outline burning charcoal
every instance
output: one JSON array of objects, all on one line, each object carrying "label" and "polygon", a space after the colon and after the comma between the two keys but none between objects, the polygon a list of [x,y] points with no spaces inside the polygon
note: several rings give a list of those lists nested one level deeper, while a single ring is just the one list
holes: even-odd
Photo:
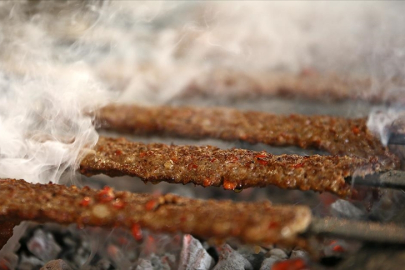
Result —
[{"label": "burning charcoal", "polygon": [[45,262],[51,260],[56,259],[61,250],[61,248],[55,241],[51,233],[46,233],[42,230],[41,229],[37,229],[34,233],[33,237],[28,241],[27,246],[30,252]]},{"label": "burning charcoal", "polygon": [[6,253],[5,255],[4,253],[0,259],[0,269],[3,270],[16,269],[16,268],[18,261],[18,257],[16,254],[12,253]]},{"label": "burning charcoal", "polygon": [[331,211],[334,216],[342,218],[346,218],[358,220],[364,220],[366,217],[366,213],[352,204],[351,202],[344,200],[340,199],[331,204]]},{"label": "burning charcoal", "polygon": [[280,260],[279,258],[275,257],[270,257],[265,259],[264,259],[260,268],[260,270],[267,270],[272,269],[273,265],[278,261]]},{"label": "burning charcoal", "polygon": [[292,259],[281,261],[275,262],[271,269],[274,270],[305,270],[310,268],[307,265],[306,261],[301,258],[294,258],[296,259]]},{"label": "burning charcoal", "polygon": [[193,238],[190,234],[186,234],[183,238],[183,247],[181,251],[179,266],[179,269],[183,270],[192,269],[199,269],[204,270],[209,269],[213,266],[214,262],[212,258],[203,247],[201,243],[197,239]]},{"label": "burning charcoal", "polygon": [[49,262],[42,267],[41,270],[71,270],[71,269],[67,263],[62,260],[58,259],[60,260],[54,260]]},{"label": "burning charcoal", "polygon": [[273,266],[276,262],[284,260],[288,257],[285,251],[281,249],[278,248],[274,248],[269,251],[269,253],[270,257],[266,258],[262,263],[260,270],[263,270],[272,269]]},{"label": "burning charcoal", "polygon": [[151,261],[143,259],[139,259],[138,262],[138,267],[137,265],[136,270],[154,270],[153,266],[152,265]]},{"label": "burning charcoal", "polygon": [[177,136],[196,138],[212,137],[227,140],[241,140],[256,143],[260,142],[271,145],[284,146],[294,145],[305,148],[312,147],[325,150],[334,155],[352,155],[362,157],[379,156],[388,163],[391,170],[398,162],[398,158],[391,154],[388,149],[381,144],[380,140],[367,129],[367,118],[351,119],[327,116],[285,115],[274,115],[262,112],[245,111],[245,112],[233,109],[219,108],[173,107],[168,106],[152,107],[142,107],[134,105],[110,105],[99,111],[99,119],[107,124],[107,128],[139,134],[153,134],[160,133]]},{"label": "burning charcoal", "polygon": [[249,261],[236,251],[232,249],[229,245],[225,244],[217,248],[219,255],[219,260],[218,262],[213,269],[214,270],[246,270],[253,269],[253,268]]},{"label": "burning charcoal", "polygon": [[327,244],[323,250],[324,255],[327,257],[333,257],[331,256],[339,257],[350,249],[352,250],[353,248],[346,241],[342,240],[332,240],[331,242]]},{"label": "burning charcoal", "polygon": [[113,177],[126,175],[139,177],[145,181],[158,182],[163,181],[186,184],[191,183],[203,186],[222,186],[226,189],[235,191],[250,187],[263,187],[269,185],[275,185],[282,188],[322,191],[328,191],[343,196],[351,193],[351,186],[344,180],[355,172],[368,173],[386,169],[374,158],[367,159],[345,156],[323,156],[315,155],[311,156],[283,155],[278,156],[263,152],[257,152],[241,149],[222,150],[211,146],[181,146],[161,144],[147,144],[131,142],[123,138],[117,139],[100,137],[95,149],[83,159],[80,165],[80,172],[87,176],[99,174],[105,174]]}]

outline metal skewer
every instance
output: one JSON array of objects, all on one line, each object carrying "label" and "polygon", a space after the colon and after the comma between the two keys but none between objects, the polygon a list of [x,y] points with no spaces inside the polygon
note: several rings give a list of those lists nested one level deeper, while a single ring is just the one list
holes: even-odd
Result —
[{"label": "metal skewer", "polygon": [[388,143],[390,145],[405,145],[405,134],[396,133],[392,133],[389,138]]},{"label": "metal skewer", "polygon": [[384,173],[378,174],[367,175],[364,177],[355,177],[349,181],[356,185],[363,185],[367,186],[380,187],[398,189],[405,189],[405,171],[404,171],[392,170],[394,171],[389,171]]},{"label": "metal skewer", "polygon": [[335,237],[353,240],[357,240],[380,243],[399,244],[405,244],[405,227],[400,226],[392,223],[387,224],[383,224],[375,222],[356,221],[352,220],[333,218],[325,218],[323,219],[314,217],[307,231],[308,234],[313,234],[318,236]]}]

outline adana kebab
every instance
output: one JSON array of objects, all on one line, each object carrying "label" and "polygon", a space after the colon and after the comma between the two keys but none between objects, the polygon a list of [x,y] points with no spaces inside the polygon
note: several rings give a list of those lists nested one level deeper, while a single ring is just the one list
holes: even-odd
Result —
[{"label": "adana kebab", "polygon": [[190,199],[169,194],[161,196],[157,196],[149,194],[135,194],[124,191],[113,191],[109,186],[101,190],[95,190],[85,187],[80,189],[74,186],[68,187],[63,185],[49,184],[32,184],[23,180],[5,179],[0,179],[0,223],[5,221],[18,223],[25,220],[43,223],[48,222],[55,222],[61,224],[77,223],[79,227],[86,226],[97,226],[111,228],[118,226],[130,229],[136,240],[142,240],[142,228],[157,232],[172,233],[176,232],[189,233],[202,238],[211,238],[222,240],[232,237],[246,243],[256,244],[277,243],[296,244],[298,240],[297,235],[306,230],[311,221],[311,212],[309,208],[304,206],[272,206],[268,201],[255,203]]},{"label": "adana kebab", "polygon": [[99,174],[104,174],[112,177],[125,175],[136,176],[145,181],[158,182],[163,181],[186,184],[191,183],[204,186],[222,186],[226,189],[235,190],[251,187],[263,187],[269,185],[276,185],[282,188],[321,191],[328,191],[343,196],[350,194],[350,185],[345,182],[345,178],[350,176],[355,172],[366,174],[386,170],[376,158],[367,159],[358,157],[340,156],[326,156],[272,155],[265,152],[258,152],[241,149],[224,150],[211,146],[180,146],[155,143],[149,144],[131,142],[123,138],[117,139],[100,137],[99,141],[91,153],[84,157],[80,164],[80,173],[89,176]]},{"label": "adana kebab", "polygon": [[325,150],[334,155],[346,155],[367,158],[374,156],[392,170],[399,162],[397,157],[381,144],[380,140],[371,134],[367,127],[365,118],[349,119],[340,117],[324,116],[289,115],[275,115],[263,112],[241,111],[235,109],[223,108],[169,107],[171,106],[145,107],[133,105],[110,105],[99,110],[98,117],[104,128],[139,134],[160,134],[193,138],[203,138],[210,137],[225,140],[240,140],[252,143],[262,143],[277,146],[298,146],[302,148],[315,148]]},{"label": "adana kebab", "polygon": [[176,232],[189,233],[202,238],[209,239],[226,240],[233,237],[244,243],[260,245],[274,243],[306,246],[307,237],[313,235],[339,237],[385,243],[405,243],[405,229],[394,224],[384,224],[335,219],[318,219],[312,217],[310,209],[305,206],[274,206],[268,201],[252,203],[242,202],[191,199],[169,194],[160,196],[148,194],[136,194],[125,191],[115,191],[111,188],[105,187],[101,190],[94,190],[87,187],[80,188],[54,184],[36,184],[28,183],[23,180],[5,179],[0,179],[0,249],[12,234],[12,227],[22,221],[33,221],[41,223],[52,222],[62,224],[71,224],[75,223],[81,228],[85,226],[93,226],[109,228],[120,227],[130,229],[135,239],[142,240],[142,229],[163,233],[172,233]]}]

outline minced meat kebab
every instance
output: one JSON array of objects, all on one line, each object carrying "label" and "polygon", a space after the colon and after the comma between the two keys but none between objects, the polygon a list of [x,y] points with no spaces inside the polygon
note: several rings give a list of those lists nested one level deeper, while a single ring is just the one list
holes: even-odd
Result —
[{"label": "minced meat kebab", "polygon": [[[302,232],[306,231],[311,221],[311,212],[309,208],[304,206],[273,206],[267,201],[255,203],[192,199],[169,194],[160,196],[149,194],[136,194],[125,191],[115,191],[108,186],[101,190],[93,190],[88,187],[80,188],[54,184],[32,184],[23,180],[5,179],[0,179],[0,225],[12,223],[17,224],[25,220],[43,223],[52,222],[63,224],[77,223],[79,227],[88,226],[95,226],[111,228],[118,226],[131,229],[132,233],[136,240],[142,240],[142,228],[156,232],[171,233],[178,232],[189,233],[199,237],[209,239],[225,240],[231,237],[246,243],[257,244],[275,243],[296,244],[301,241],[297,236]],[[7,240],[5,235],[1,235],[2,245]]]},{"label": "minced meat kebab", "polygon": [[225,108],[174,107],[168,106],[146,107],[134,105],[109,105],[99,110],[98,117],[104,128],[139,134],[159,134],[200,139],[210,137],[225,140],[240,140],[252,143],[262,143],[277,146],[298,146],[302,148],[315,148],[327,151],[333,155],[346,155],[366,158],[375,157],[389,169],[395,168],[399,162],[398,158],[382,145],[379,139],[368,130],[366,118],[351,119],[329,116],[285,115],[276,115],[263,112],[247,111]]},{"label": "minced meat kebab", "polygon": [[361,173],[376,172],[386,169],[374,158],[367,159],[358,157],[340,156],[324,156],[274,155],[264,152],[258,152],[242,149],[223,150],[212,146],[185,146],[169,145],[157,143],[147,144],[127,141],[124,137],[119,139],[100,137],[100,138],[92,153],[87,154],[80,164],[80,173],[89,176],[97,174],[104,174],[110,176],[119,176],[126,175],[139,177],[145,181],[158,182],[163,181],[186,184],[191,183],[204,186],[222,186],[226,189],[235,190],[251,187],[263,187],[269,185],[276,185],[282,188],[321,191],[328,191],[343,196],[350,194],[350,185],[345,182],[345,178],[350,176],[355,172]]}]

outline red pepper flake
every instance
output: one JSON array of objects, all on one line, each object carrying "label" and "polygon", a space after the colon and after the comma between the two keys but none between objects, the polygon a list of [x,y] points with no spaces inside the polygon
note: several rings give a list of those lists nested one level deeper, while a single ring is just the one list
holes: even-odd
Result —
[{"label": "red pepper flake", "polygon": [[114,200],[112,204],[114,208],[119,209],[121,209],[125,207],[125,202],[122,201],[122,200],[118,198]]},{"label": "red pepper flake", "polygon": [[188,167],[189,170],[196,169],[198,168],[198,165],[194,164],[189,164]]},{"label": "red pepper flake", "polygon": [[352,132],[356,135],[358,135],[360,133],[360,129],[359,128],[355,126],[355,127],[352,128]]},{"label": "red pepper flake", "polygon": [[141,241],[143,237],[142,235],[142,231],[140,225],[136,223],[135,222],[132,226],[131,230],[132,234],[135,239],[135,240],[140,241]]},{"label": "red pepper flake", "polygon": [[263,153],[259,153],[261,154],[258,154],[254,157],[257,158],[266,158],[267,156],[267,154]]},{"label": "red pepper flake", "polygon": [[295,164],[294,163],[293,168],[297,168],[295,169],[300,168],[301,168],[305,165],[302,163],[297,163],[299,164]]},{"label": "red pepper flake", "polygon": [[343,247],[340,245],[336,245],[331,249],[335,252],[342,253],[345,251]]},{"label": "red pepper flake", "polygon": [[239,160],[237,156],[233,156],[229,158],[229,161],[233,163],[237,162]]},{"label": "red pepper flake", "polygon": [[262,165],[266,165],[269,163],[267,161],[259,159],[257,159],[257,162]]},{"label": "red pepper flake", "polygon": [[211,186],[212,185],[212,181],[208,178],[205,178],[203,181],[203,186],[206,187]]},{"label": "red pepper flake", "polygon": [[272,270],[301,270],[308,269],[308,268],[304,260],[300,258],[295,258],[297,259],[293,259],[282,261],[277,262],[273,265]]},{"label": "red pepper flake", "polygon": [[142,158],[146,156],[148,154],[145,152],[140,152],[139,155],[140,158]]},{"label": "red pepper flake", "polygon": [[152,199],[148,201],[145,205],[145,209],[148,211],[152,211],[156,209],[158,209],[156,208],[160,205],[159,204],[158,200],[154,199]]},{"label": "red pepper flake", "polygon": [[113,191],[113,189],[111,187],[105,186],[102,190],[98,192],[97,197],[100,202],[108,202],[112,201],[115,197]]},{"label": "red pepper flake", "polygon": [[80,203],[81,206],[88,206],[90,204],[91,200],[91,198],[86,196],[87,197],[84,197]]},{"label": "red pepper flake", "polygon": [[115,154],[119,156],[120,154],[121,156],[123,152],[121,150],[117,150],[116,149]]},{"label": "red pepper flake", "polygon": [[235,190],[236,186],[237,188],[237,183],[229,181],[230,180],[224,180],[223,185],[224,189],[229,190]]},{"label": "red pepper flake", "polygon": [[212,164],[214,162],[217,160],[216,158],[213,158],[210,160]]},{"label": "red pepper flake", "polygon": [[267,165],[268,163],[268,161],[262,159],[267,157],[267,154],[265,153],[261,153],[256,155],[255,156],[256,160],[259,164],[263,165]]}]

